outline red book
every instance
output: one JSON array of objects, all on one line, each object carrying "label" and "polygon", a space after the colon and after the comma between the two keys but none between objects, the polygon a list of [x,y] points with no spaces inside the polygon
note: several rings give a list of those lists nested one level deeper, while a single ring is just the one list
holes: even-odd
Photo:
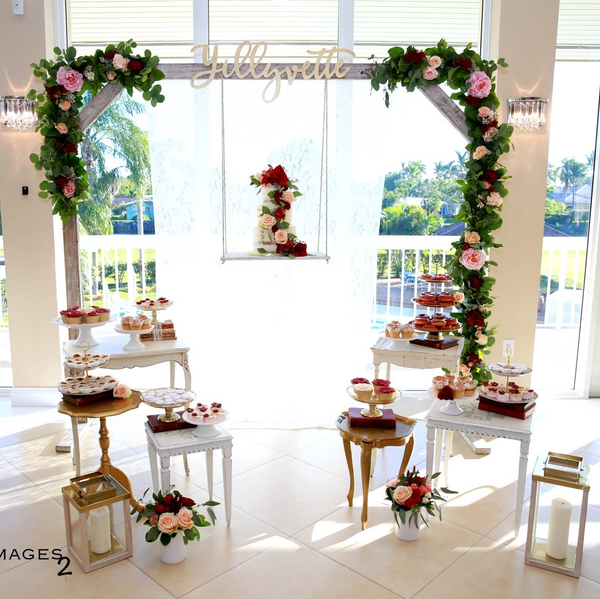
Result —
[{"label": "red book", "polygon": [[361,414],[362,408],[350,407],[348,411],[349,415],[348,420],[350,427],[363,428],[388,428],[392,429],[396,427],[396,420],[395,415],[392,409],[382,409],[383,414],[380,418],[366,417]]},{"label": "red book", "polygon": [[479,409],[523,420],[529,418],[535,410],[535,401],[529,402],[527,405],[527,409],[523,411],[517,411],[507,406],[507,404],[500,404],[497,402],[491,403],[490,400],[486,400],[483,398],[479,398]]},{"label": "red book", "polygon": [[113,390],[109,390],[93,394],[81,395],[74,395],[62,394],[63,400],[68,403],[72,405],[78,406],[82,406],[90,404],[95,402],[109,399],[113,399]]},{"label": "red book", "polygon": [[174,422],[163,422],[158,419],[159,414],[152,415],[148,415],[147,419],[154,433],[191,428],[195,428],[195,425],[191,424],[182,419],[183,410],[175,413],[180,414],[180,419]]}]

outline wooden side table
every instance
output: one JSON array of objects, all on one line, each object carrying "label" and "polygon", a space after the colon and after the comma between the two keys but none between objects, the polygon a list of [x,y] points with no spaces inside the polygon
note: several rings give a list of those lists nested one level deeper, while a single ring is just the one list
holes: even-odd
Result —
[{"label": "wooden side table", "polygon": [[109,454],[110,439],[106,421],[108,417],[115,416],[137,408],[141,402],[140,393],[134,390],[129,398],[115,400],[111,399],[100,401],[83,406],[75,406],[64,401],[59,402],[58,412],[70,416],[73,428],[74,446],[74,456],[76,460],[78,470],[77,475],[79,475],[80,452],[77,431],[77,418],[99,418],[100,422],[99,435],[99,443],[102,453],[100,461],[100,472],[105,475],[111,474],[130,494],[130,504],[137,509],[139,505],[134,497],[129,477],[120,469],[112,464]]},{"label": "wooden side table", "polygon": [[[148,450],[154,490],[156,494],[160,488],[165,493],[170,487],[170,460],[171,456],[200,452],[206,452],[206,459],[209,499],[213,497],[213,450],[222,449],[223,482],[224,486],[226,521],[229,527],[231,520],[232,471],[232,442],[233,438],[222,426],[220,433],[213,437],[203,437],[195,436],[192,429],[182,429],[158,433],[153,432],[147,421],[145,425],[148,444]],[[160,486],[157,465],[157,456],[160,460]]]},{"label": "wooden side table", "polygon": [[414,441],[413,432],[416,424],[415,420],[398,415],[396,415],[396,429],[349,427],[348,412],[343,412],[337,420],[336,425],[343,440],[344,449],[350,477],[350,486],[347,498],[350,506],[353,506],[354,484],[354,475],[350,442],[361,447],[361,477],[363,488],[363,505],[361,515],[362,530],[366,529],[368,517],[368,503],[369,481],[371,473],[372,453],[374,449],[390,446],[405,446],[403,458],[399,470],[399,476],[406,472],[414,447]]}]

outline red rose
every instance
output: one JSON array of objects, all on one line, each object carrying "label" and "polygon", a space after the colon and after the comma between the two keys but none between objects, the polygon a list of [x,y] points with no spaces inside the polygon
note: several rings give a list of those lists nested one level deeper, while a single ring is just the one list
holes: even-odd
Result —
[{"label": "red rose", "polygon": [[474,309],[467,312],[466,317],[466,325],[473,327],[485,327],[485,318],[479,310]]},{"label": "red rose", "polygon": [[478,290],[481,288],[483,281],[479,277],[475,275],[472,275],[468,277],[468,281],[470,285],[473,289]]},{"label": "red rose", "polygon": [[168,504],[172,501],[173,498],[172,495],[168,494],[163,497],[164,502]]},{"label": "red rose", "polygon": [[127,67],[128,69],[133,75],[137,75],[143,69],[143,65],[140,60],[135,59],[131,59]]},{"label": "red rose", "polygon": [[108,60],[112,60],[117,53],[115,50],[111,50],[113,51],[107,51],[105,54],[105,58]]},{"label": "red rose", "polygon": [[281,165],[279,165],[271,170],[271,180],[273,183],[282,187],[286,187],[289,180],[284,170]]},{"label": "red rose", "polygon": [[483,177],[483,181],[484,181],[490,184],[494,184],[498,179],[498,175],[495,171],[491,170],[488,170],[484,173]]},{"label": "red rose", "polygon": [[405,63],[413,62],[418,64],[422,63],[426,56],[425,52],[420,51],[413,49],[406,52],[404,59]]},{"label": "red rose", "polygon": [[62,176],[58,176],[55,181],[56,185],[61,189],[65,186],[68,180],[67,178],[61,175]]},{"label": "red rose", "polygon": [[196,505],[196,503],[193,499],[185,497],[182,497],[181,502],[182,500],[182,505],[185,507],[191,507],[195,505]]},{"label": "red rose", "polygon": [[63,153],[69,153],[78,154],[78,150],[76,145],[70,142],[67,142],[63,144],[62,149]]},{"label": "red rose", "polygon": [[466,250],[470,248],[470,245],[466,243],[463,244],[463,249]]},{"label": "red rose", "polygon": [[303,257],[307,256],[307,246],[305,243],[299,242],[295,244],[294,244],[291,250],[292,254],[296,257]]},{"label": "red rose", "polygon": [[479,126],[484,133],[493,128],[497,128],[498,126],[498,122],[497,120],[493,120],[488,123],[484,123]]},{"label": "red rose", "polygon": [[410,509],[421,502],[422,494],[420,490],[415,483],[411,486],[413,493],[405,502],[405,506]]},{"label": "red rose", "polygon": [[461,68],[465,70],[470,70],[472,66],[472,62],[470,58],[464,57],[458,57],[456,61],[456,65]]},{"label": "red rose", "polygon": [[57,85],[50,87],[45,87],[47,95],[51,100],[55,100],[62,97],[66,92],[63,86]]},{"label": "red rose", "polygon": [[156,512],[160,514],[161,513],[166,512],[168,508],[164,505],[162,504],[157,504],[155,507]]},{"label": "red rose", "polygon": [[282,221],[285,219],[286,211],[284,208],[280,207],[275,210],[273,217],[274,216],[277,221]]},{"label": "red rose", "polygon": [[480,99],[473,96],[465,96],[464,99],[465,103],[473,107],[478,108],[480,103]]},{"label": "red rose", "polygon": [[291,252],[293,245],[293,244],[290,238],[286,243],[282,244],[277,244],[277,253],[287,253]]}]

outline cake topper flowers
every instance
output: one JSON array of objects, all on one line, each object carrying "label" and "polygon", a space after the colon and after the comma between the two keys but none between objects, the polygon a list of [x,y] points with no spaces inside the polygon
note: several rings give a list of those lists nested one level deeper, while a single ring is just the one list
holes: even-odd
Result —
[{"label": "cake topper flowers", "polygon": [[[277,254],[292,257],[302,257],[307,256],[307,248],[306,244],[297,240],[297,236],[288,230],[290,226],[286,216],[296,198],[302,195],[298,190],[297,186],[292,183],[281,165],[273,167],[269,164],[269,168],[250,177],[251,185],[258,187],[259,191],[264,188],[275,207],[262,206],[262,214],[259,221],[259,227],[270,230],[273,234]],[[257,248],[258,253],[266,254],[268,252],[263,248]]]}]

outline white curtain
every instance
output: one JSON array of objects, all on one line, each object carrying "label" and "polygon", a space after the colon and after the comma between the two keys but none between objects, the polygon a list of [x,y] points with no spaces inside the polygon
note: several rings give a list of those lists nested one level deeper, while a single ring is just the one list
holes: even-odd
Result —
[{"label": "white curtain", "polygon": [[[270,104],[261,99],[265,81],[216,81],[203,90],[194,90],[187,81],[165,81],[165,102],[149,111],[154,203],[157,232],[157,291],[176,302],[169,312],[178,334],[191,347],[190,362],[194,390],[202,402],[221,401],[233,422],[288,427],[331,426],[339,413],[353,403],[345,390],[353,376],[369,376],[367,368],[372,359],[370,348],[378,335],[369,329],[375,281],[378,226],[385,173],[400,167],[395,150],[405,125],[415,117],[398,118],[409,99],[398,96],[395,110],[386,110],[380,94],[372,98],[367,81],[328,82],[329,151],[322,153],[324,82],[298,81],[289,87],[284,81],[279,98]],[[320,233],[320,251],[324,253],[326,237],[330,262],[279,258],[221,262],[224,232],[229,253],[251,251],[258,199],[248,177],[270,165],[282,165],[304,195],[294,203],[294,222],[299,238],[307,241],[309,254],[316,251]],[[320,176],[321,159],[327,164],[328,195]],[[226,185],[226,230],[222,220],[222,185]],[[225,177],[222,173],[223,128],[225,133]],[[225,119],[221,119],[221,90],[223,90]],[[440,119],[431,107],[432,118]]]}]

